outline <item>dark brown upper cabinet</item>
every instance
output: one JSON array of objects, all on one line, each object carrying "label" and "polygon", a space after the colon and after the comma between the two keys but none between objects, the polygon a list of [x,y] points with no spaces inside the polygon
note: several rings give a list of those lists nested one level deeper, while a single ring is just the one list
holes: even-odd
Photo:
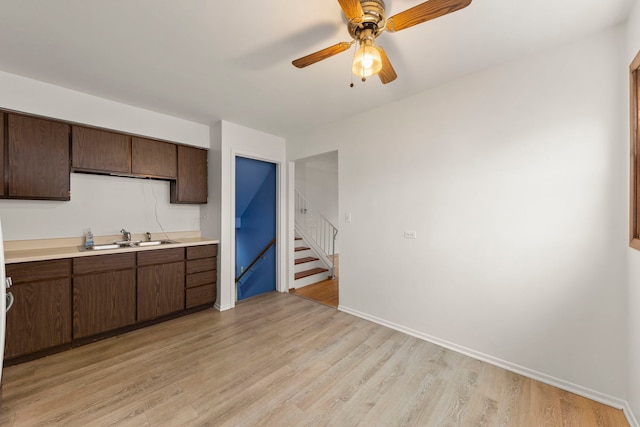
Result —
[{"label": "dark brown upper cabinet", "polygon": [[70,200],[69,125],[59,122],[15,114],[7,114],[6,150],[7,158],[5,164],[7,168],[4,197],[27,199]]},{"label": "dark brown upper cabinet", "polygon": [[136,175],[140,175],[158,178],[173,179],[177,179],[177,148],[175,144],[143,138],[132,137],[132,173]]},{"label": "dark brown upper cabinet", "polygon": [[8,110],[0,110],[0,198],[52,200],[70,200],[70,172],[77,172],[170,180],[171,203],[200,204],[207,203],[208,186],[207,150],[132,135],[78,124],[23,114],[18,114]]},{"label": "dark brown upper cabinet", "polygon": [[0,112],[0,197],[5,195],[5,179],[4,175],[5,155],[5,134],[4,130],[5,126],[5,113]]},{"label": "dark brown upper cabinet", "polygon": [[179,145],[178,148],[178,176],[176,181],[172,181],[170,187],[170,199],[171,203],[184,203],[203,204],[207,203],[208,189],[208,175],[207,150],[203,149]]},{"label": "dark brown upper cabinet", "polygon": [[96,129],[77,126],[72,126],[72,166],[74,170],[90,172],[107,173],[116,173],[129,174],[131,170],[131,137],[127,135],[123,134]]}]

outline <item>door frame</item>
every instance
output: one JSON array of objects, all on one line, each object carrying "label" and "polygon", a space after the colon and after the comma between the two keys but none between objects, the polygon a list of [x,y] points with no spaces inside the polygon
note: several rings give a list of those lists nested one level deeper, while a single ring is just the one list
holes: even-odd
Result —
[{"label": "door frame", "polygon": [[235,223],[236,197],[236,179],[237,175],[236,164],[238,158],[260,161],[274,165],[276,168],[275,180],[276,188],[275,201],[276,219],[275,230],[276,242],[275,267],[276,291],[279,291],[278,282],[279,273],[278,272],[280,267],[279,262],[278,241],[279,243],[278,232],[280,214],[281,210],[279,204],[280,197],[279,186],[279,163],[274,161],[268,160],[254,156],[249,156],[240,154],[236,151],[233,155],[232,166],[232,174],[233,178],[232,183],[232,217],[234,221],[234,227],[231,236],[232,245],[231,248],[232,252],[233,268],[232,267],[234,284],[233,291],[233,296],[236,303],[238,302],[237,287],[235,284],[236,264],[236,245],[237,237]]},{"label": "door frame", "polygon": [[241,157],[271,163],[276,165],[276,277],[276,291],[281,292],[285,292],[289,289],[286,277],[287,269],[284,263],[288,257],[285,256],[287,239],[286,214],[286,174],[283,167],[283,162],[279,159],[234,148],[231,148],[231,178],[230,187],[232,199],[232,203],[230,203],[230,225],[231,229],[230,248],[230,271],[234,272],[231,279],[232,285],[231,293],[233,306],[237,301],[237,289],[235,283],[236,249],[235,207],[236,177],[236,161],[237,157]]}]

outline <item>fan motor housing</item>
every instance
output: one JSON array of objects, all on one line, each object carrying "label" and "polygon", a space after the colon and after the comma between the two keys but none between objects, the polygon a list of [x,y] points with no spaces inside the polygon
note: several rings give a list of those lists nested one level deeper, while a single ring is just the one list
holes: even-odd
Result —
[{"label": "fan motor housing", "polygon": [[349,33],[353,39],[359,40],[361,31],[366,28],[372,30],[376,38],[384,29],[386,21],[385,10],[385,3],[381,0],[359,0],[364,13],[362,20],[355,19],[348,22],[348,29]]}]

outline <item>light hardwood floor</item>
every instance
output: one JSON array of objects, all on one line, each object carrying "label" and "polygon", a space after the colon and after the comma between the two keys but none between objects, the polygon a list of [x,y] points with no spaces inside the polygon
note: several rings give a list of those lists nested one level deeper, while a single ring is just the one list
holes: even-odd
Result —
[{"label": "light hardwood floor", "polygon": [[313,300],[332,307],[337,308],[339,304],[339,278],[330,279],[300,288],[289,290],[292,294]]},{"label": "light hardwood floor", "polygon": [[262,425],[285,426],[400,426],[628,426],[622,412],[347,314],[330,307],[288,294],[270,293],[241,302],[235,309],[224,312],[209,310],[34,361],[6,368],[3,379],[0,425],[56,425],[181,426],[186,425],[245,426]]},{"label": "light hardwood floor", "polygon": [[335,274],[335,278],[327,280],[300,288],[290,290],[291,293],[306,298],[334,307],[339,307],[339,256],[335,254],[334,262]]}]

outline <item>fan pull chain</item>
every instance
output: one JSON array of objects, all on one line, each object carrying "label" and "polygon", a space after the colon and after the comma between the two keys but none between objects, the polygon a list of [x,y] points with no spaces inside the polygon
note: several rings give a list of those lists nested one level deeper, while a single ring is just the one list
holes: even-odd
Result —
[{"label": "fan pull chain", "polygon": [[[355,87],[354,86],[353,75],[354,77],[353,71],[352,73],[350,69],[350,78],[351,82],[349,86],[351,88]],[[354,48],[354,52],[353,57],[355,60],[355,56],[357,53],[357,43],[355,43],[353,44]]]},{"label": "fan pull chain", "polygon": [[[362,69],[362,75],[361,80],[362,82],[366,82],[365,71],[364,66]],[[365,51],[363,48],[362,55],[362,62],[364,62],[365,56]]]}]

